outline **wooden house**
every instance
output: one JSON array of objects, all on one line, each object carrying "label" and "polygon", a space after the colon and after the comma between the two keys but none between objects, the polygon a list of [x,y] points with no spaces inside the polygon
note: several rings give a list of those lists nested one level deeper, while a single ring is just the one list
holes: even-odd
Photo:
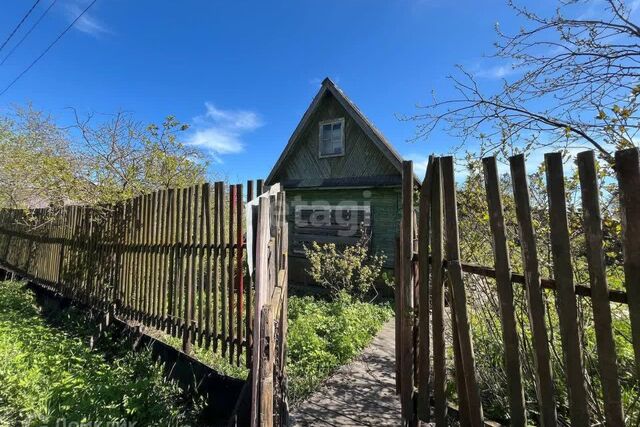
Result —
[{"label": "wooden house", "polygon": [[297,282],[307,282],[306,267],[303,246],[315,241],[319,243],[334,242],[339,245],[353,244],[362,239],[367,241],[373,254],[383,252],[387,256],[386,267],[393,268],[395,255],[395,239],[398,232],[401,214],[401,170],[402,158],[349,98],[327,77],[305,113],[265,182],[268,186],[278,182],[286,189],[290,243],[289,241],[290,279]]}]

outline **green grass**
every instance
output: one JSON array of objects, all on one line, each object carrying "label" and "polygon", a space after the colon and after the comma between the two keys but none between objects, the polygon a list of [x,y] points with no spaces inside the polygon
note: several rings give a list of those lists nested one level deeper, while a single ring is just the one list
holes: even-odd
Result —
[{"label": "green grass", "polygon": [[176,384],[163,378],[161,366],[153,362],[148,351],[135,353],[106,339],[99,341],[99,348],[93,351],[86,345],[92,324],[73,308],[61,311],[57,317],[45,319],[34,301],[33,295],[17,282],[0,282],[0,425],[54,425],[59,418],[66,418],[67,423],[95,421],[110,422],[125,420],[143,425],[173,425],[191,422],[196,409]]},{"label": "green grass", "polygon": [[369,344],[385,322],[391,318],[394,312],[389,304],[380,305],[357,301],[343,294],[333,301],[325,301],[308,296],[302,297],[290,296],[289,301],[288,350],[287,368],[289,383],[289,401],[294,402],[299,401],[308,396],[328,377],[340,366],[349,362]]},{"label": "green grass", "polygon": [[[349,362],[367,346],[385,322],[392,317],[393,311],[389,303],[376,304],[357,301],[343,293],[336,300],[330,301],[310,296],[289,296],[288,347],[287,370],[289,385],[289,401],[298,402],[311,394],[328,377],[339,367]],[[194,345],[192,356],[224,375],[244,380],[248,377],[248,369],[244,367],[245,353],[241,357],[241,367],[229,362],[228,357],[223,357],[219,348],[216,354],[210,349]],[[174,347],[180,349],[182,345],[182,338],[173,336],[157,330],[146,330],[155,338],[161,340]]]}]

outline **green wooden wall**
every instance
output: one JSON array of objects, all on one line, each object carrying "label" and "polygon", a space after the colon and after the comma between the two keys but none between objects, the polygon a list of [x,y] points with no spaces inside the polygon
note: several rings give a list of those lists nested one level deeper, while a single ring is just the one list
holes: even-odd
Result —
[{"label": "green wooden wall", "polygon": [[[292,146],[291,151],[285,161],[281,170],[274,178],[273,182],[280,182],[290,179],[305,179],[357,177],[388,175],[399,176],[399,172],[395,167],[369,138],[334,97],[331,93],[327,92],[309,121],[306,127]],[[338,118],[345,118],[345,156],[325,158],[319,158],[319,122]]]},{"label": "green wooden wall", "polygon": [[[300,190],[290,189],[286,190],[288,210],[288,218],[290,230],[294,229],[295,206],[299,204],[306,205],[313,204],[330,205],[334,206],[340,203],[347,203],[362,206],[369,203],[371,211],[371,220],[372,234],[371,249],[373,254],[383,252],[387,257],[385,267],[393,269],[395,257],[395,239],[398,234],[401,214],[401,193],[399,187],[388,187],[386,188],[350,189],[310,189]],[[290,277],[293,281],[307,282],[304,272],[307,265],[303,257],[290,254]],[[293,238],[291,231],[289,239]],[[294,243],[290,241],[290,247]]]}]

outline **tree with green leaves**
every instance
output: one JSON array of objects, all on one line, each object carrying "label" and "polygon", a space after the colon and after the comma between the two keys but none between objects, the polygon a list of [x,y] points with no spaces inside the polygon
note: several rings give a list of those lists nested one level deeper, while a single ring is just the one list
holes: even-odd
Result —
[{"label": "tree with green leaves", "polygon": [[181,187],[203,182],[206,176],[208,163],[206,154],[197,147],[183,143],[183,134],[189,127],[170,115],[160,125],[141,123],[129,113],[121,112],[111,115],[89,114],[81,117],[74,109],[74,126],[61,128],[52,117],[30,107],[18,108],[0,118],[0,207],[15,208],[44,207],[61,207],[67,204],[111,204],[144,193],[170,187]]}]

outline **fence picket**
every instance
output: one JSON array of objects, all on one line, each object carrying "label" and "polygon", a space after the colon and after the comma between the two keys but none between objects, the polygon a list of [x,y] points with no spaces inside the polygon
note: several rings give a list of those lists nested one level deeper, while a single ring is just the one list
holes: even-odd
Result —
[{"label": "fence picket", "polygon": [[622,241],[624,260],[625,286],[627,293],[631,326],[632,343],[634,350],[636,370],[636,375],[640,380],[640,191],[640,156],[637,147],[616,152],[615,161],[620,193],[620,213],[622,229]]},{"label": "fence picket", "polygon": [[431,218],[431,251],[432,259],[431,298],[433,342],[433,364],[434,378],[433,382],[434,396],[434,419],[437,427],[442,427],[448,425],[447,415],[446,380],[446,351],[444,329],[444,311],[445,307],[443,271],[443,211],[441,163],[439,158],[435,158],[433,162],[433,183],[430,220]]},{"label": "fence picket", "polygon": [[430,331],[429,324],[430,320],[429,301],[430,296],[429,287],[429,279],[430,275],[429,268],[430,208],[433,178],[433,156],[430,156],[422,185],[420,191],[420,198],[418,226],[418,242],[419,246],[418,253],[419,292],[418,299],[419,323],[418,321],[419,331],[418,339],[419,347],[417,352],[418,364],[418,376],[417,415],[420,420],[428,422],[430,417],[430,386],[429,382],[430,374]]},{"label": "fence picket", "polygon": [[554,276],[557,284],[556,301],[566,371],[570,410],[570,417],[572,426],[589,426],[588,400],[583,367],[584,366],[578,327],[579,323],[571,258],[569,230],[566,208],[566,201],[562,153],[547,153],[545,157],[546,174],[550,224],[550,235]]},{"label": "fence picket", "polygon": [[483,165],[486,195],[494,254],[497,292],[500,304],[500,314],[503,340],[505,347],[505,371],[507,378],[507,384],[510,412],[510,421],[512,426],[525,426],[527,422],[520,360],[519,355],[519,340],[517,331],[511,279],[511,271],[510,260],[505,229],[505,222],[496,161],[495,157],[483,158]]},{"label": "fence picket", "polygon": [[414,301],[412,271],[413,239],[413,170],[411,161],[404,161],[402,165],[402,211],[400,256],[403,261],[400,273],[400,289],[401,307],[400,316],[401,334],[400,338],[401,350],[400,361],[402,369],[401,388],[402,416],[406,423],[411,424],[415,423],[415,415],[413,405],[413,395],[414,379],[413,360],[414,356],[413,329],[414,316],[413,309]]},{"label": "fence picket", "polygon": [[236,340],[237,349],[236,353],[237,357],[236,363],[240,366],[240,356],[242,352],[242,348],[244,339],[243,322],[244,300],[244,279],[243,256],[243,237],[242,228],[243,218],[242,201],[243,191],[242,184],[237,184],[235,197],[236,203],[236,240],[237,244],[235,265],[236,277],[237,302],[236,309],[236,330],[237,342]]},{"label": "fence picket", "polygon": [[228,296],[229,300],[228,305],[229,351],[229,360],[231,364],[233,362],[235,351],[235,320],[234,316],[235,296],[234,284],[235,282],[234,267],[235,259],[234,255],[235,235],[234,227],[235,217],[235,209],[237,201],[236,193],[238,188],[234,185],[230,185],[229,190],[229,213],[228,211],[229,221],[228,268]]},{"label": "fence picket", "polygon": [[624,425],[624,418],[617,369],[615,342],[612,331],[612,319],[611,310],[608,298],[608,289],[605,268],[605,262],[603,244],[603,233],[595,159],[594,151],[586,151],[578,154],[577,160],[581,193],[584,229],[586,245],[586,253],[592,297],[592,302],[599,370],[603,391],[605,418],[608,425]]},{"label": "fence picket", "polygon": [[[457,334],[463,368],[463,372],[457,372],[457,375],[463,375],[467,398],[469,420],[472,426],[483,426],[483,416],[481,400],[476,378],[473,345],[467,311],[466,296],[462,274],[460,259],[459,238],[453,158],[449,156],[442,158],[441,166],[443,181],[444,203],[446,213],[445,217],[447,266],[452,293],[454,312]],[[465,392],[459,389],[459,393]]]},{"label": "fence picket", "polygon": [[538,266],[538,259],[535,241],[535,232],[532,221],[528,186],[525,165],[525,160],[523,154],[510,157],[510,164],[516,212],[525,272],[527,300],[533,340],[536,383],[536,392],[541,415],[541,422],[544,427],[557,426],[557,418],[547,332],[545,325],[545,310]]}]

